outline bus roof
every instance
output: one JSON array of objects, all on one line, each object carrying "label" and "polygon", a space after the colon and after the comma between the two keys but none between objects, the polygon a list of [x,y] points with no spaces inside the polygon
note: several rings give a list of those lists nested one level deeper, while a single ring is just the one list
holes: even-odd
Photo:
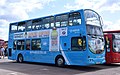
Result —
[{"label": "bus roof", "polygon": [[113,30],[111,31],[102,31],[105,33],[120,33],[120,30]]},{"label": "bus roof", "polygon": [[[29,21],[37,19],[41,19],[53,16],[57,16],[63,14],[67,14],[68,13],[81,11],[90,10],[95,12],[94,10],[90,9],[80,9],[78,10],[71,10],[68,12],[56,14],[47,16],[35,18],[33,19],[25,20],[16,22],[10,23],[10,25],[13,24],[17,24],[17,23]],[[98,12],[96,12],[96,13],[97,13]]]}]

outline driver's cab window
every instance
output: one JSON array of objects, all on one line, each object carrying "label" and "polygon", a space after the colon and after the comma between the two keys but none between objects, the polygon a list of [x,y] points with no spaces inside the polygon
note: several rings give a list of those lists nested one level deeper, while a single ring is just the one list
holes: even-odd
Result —
[{"label": "driver's cab window", "polygon": [[86,46],[85,42],[86,44],[85,39],[85,37],[73,37],[71,40],[71,47],[72,51],[78,51],[85,50]]}]

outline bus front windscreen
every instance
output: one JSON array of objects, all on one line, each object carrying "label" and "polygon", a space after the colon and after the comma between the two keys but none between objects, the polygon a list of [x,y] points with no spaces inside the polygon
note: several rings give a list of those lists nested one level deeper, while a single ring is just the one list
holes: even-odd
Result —
[{"label": "bus front windscreen", "polygon": [[93,11],[89,10],[86,10],[85,12],[86,26],[88,38],[88,43],[90,51],[96,54],[98,54],[103,53],[104,49],[104,39],[103,35],[102,26],[100,20],[101,20],[98,14]]}]

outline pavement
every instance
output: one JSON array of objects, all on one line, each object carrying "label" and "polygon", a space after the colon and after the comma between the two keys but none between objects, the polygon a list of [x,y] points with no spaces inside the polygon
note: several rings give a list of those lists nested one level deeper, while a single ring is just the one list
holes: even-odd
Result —
[{"label": "pavement", "polygon": [[2,58],[0,58],[0,63],[5,62],[11,61],[13,60],[8,60],[8,57],[4,57],[4,59]]}]

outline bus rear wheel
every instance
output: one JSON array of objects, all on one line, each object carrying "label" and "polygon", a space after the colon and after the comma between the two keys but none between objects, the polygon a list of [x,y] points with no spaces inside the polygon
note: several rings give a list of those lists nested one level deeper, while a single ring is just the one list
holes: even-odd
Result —
[{"label": "bus rear wheel", "polygon": [[23,57],[20,53],[20,55],[18,55],[17,62],[22,63],[23,61]]},{"label": "bus rear wheel", "polygon": [[61,56],[60,56],[56,58],[55,64],[59,67],[63,67],[65,65],[65,61],[63,57]]}]

